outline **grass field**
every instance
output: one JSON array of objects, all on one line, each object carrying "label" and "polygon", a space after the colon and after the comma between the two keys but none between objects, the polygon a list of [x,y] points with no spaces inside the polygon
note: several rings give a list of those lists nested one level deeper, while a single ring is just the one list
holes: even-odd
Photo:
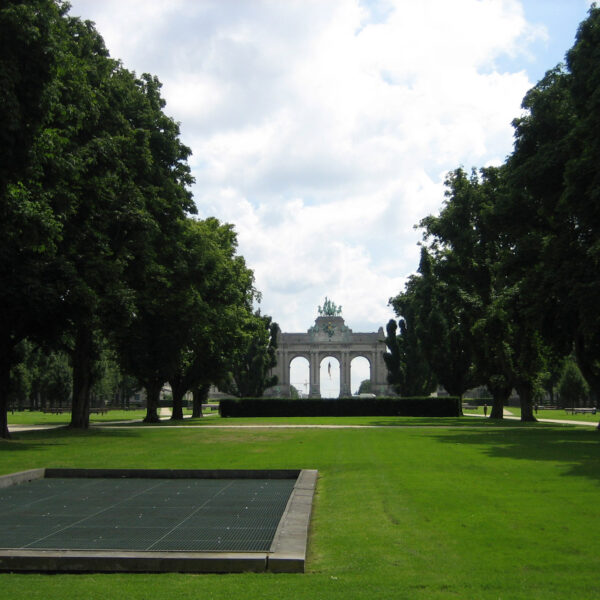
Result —
[{"label": "grass field", "polygon": [[[34,425],[61,424],[69,424],[71,417],[69,412],[58,414],[46,413],[39,411],[17,411],[8,413],[8,424]],[[93,423],[113,421],[132,420],[138,420],[143,419],[146,414],[145,409],[135,410],[112,410],[112,409],[103,414],[94,413],[90,414],[90,422]],[[184,414],[191,415],[191,410],[184,409]]]},{"label": "grass field", "polygon": [[[538,419],[566,420],[573,421],[586,422],[598,424],[600,420],[600,413],[592,414],[571,414],[562,409],[552,410],[539,409],[535,415]],[[475,414],[483,415],[483,409],[481,406],[476,409],[466,409],[463,411],[465,415]],[[520,407],[515,407],[511,406],[506,409],[510,412],[512,416],[519,417],[521,416],[521,411]],[[488,406],[488,416],[492,407]]]},{"label": "grass field", "polygon": [[[600,525],[598,501],[600,484],[600,435],[592,428],[568,426],[526,425],[513,421],[496,428],[483,419],[440,420],[440,428],[420,419],[396,420],[398,427],[373,429],[211,429],[212,417],[196,428],[138,427],[101,429],[79,432],[62,429],[17,433],[10,442],[0,442],[0,472],[5,473],[43,466],[178,468],[317,468],[320,474],[309,541],[309,553],[306,574],[181,575],[177,574],[95,574],[68,575],[0,574],[0,594],[11,599],[125,598],[130,599],[282,599],[374,598],[447,599],[588,599],[600,597],[597,582],[600,563]],[[218,419],[221,423],[242,424],[242,419]],[[336,419],[337,424],[358,421]],[[401,427],[410,423],[420,427]]]}]

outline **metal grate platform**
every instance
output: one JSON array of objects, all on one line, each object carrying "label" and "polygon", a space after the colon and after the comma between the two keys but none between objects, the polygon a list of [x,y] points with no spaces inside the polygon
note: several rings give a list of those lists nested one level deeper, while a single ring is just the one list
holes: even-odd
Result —
[{"label": "metal grate platform", "polygon": [[309,524],[318,475],[317,470],[289,470],[73,469],[40,468],[0,476],[0,571],[47,572],[180,572],[207,573],[244,572],[304,572]]},{"label": "metal grate platform", "polygon": [[275,534],[295,484],[296,479],[222,479],[44,478],[0,490],[0,548],[50,550],[108,550],[178,552],[254,552],[269,551]]}]

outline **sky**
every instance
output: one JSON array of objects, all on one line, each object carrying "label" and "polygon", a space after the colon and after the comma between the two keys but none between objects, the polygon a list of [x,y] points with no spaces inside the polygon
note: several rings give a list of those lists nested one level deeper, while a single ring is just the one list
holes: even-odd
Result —
[{"label": "sky", "polygon": [[443,177],[449,170],[500,164],[511,151],[513,139],[512,120],[520,114],[522,97],[548,70],[563,60],[591,3],[584,0],[182,0],[71,0],[71,15],[94,21],[113,57],[121,59],[127,69],[155,74],[162,81],[167,114],[180,123],[182,141],[192,149],[190,164],[196,182],[192,188],[200,219],[211,215],[236,226],[240,251],[255,274],[256,285],[262,294],[261,311],[272,316],[285,332],[305,332],[313,323],[326,296],[341,306],[346,323],[353,331],[375,331],[394,316],[387,300],[402,291],[406,278],[418,268],[420,231],[413,227],[426,215],[438,212],[444,199]]}]

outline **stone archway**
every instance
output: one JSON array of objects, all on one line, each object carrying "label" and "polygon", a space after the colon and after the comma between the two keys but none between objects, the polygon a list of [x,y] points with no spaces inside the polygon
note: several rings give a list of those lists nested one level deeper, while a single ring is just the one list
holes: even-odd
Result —
[{"label": "stone archway", "polygon": [[352,357],[350,361],[351,387],[353,394],[357,394],[362,381],[367,380],[370,382],[371,364],[368,358],[361,354]]},{"label": "stone archway", "polygon": [[320,397],[320,364],[325,357],[332,356],[340,362],[340,397],[351,397],[351,361],[356,357],[365,357],[370,363],[371,390],[378,396],[389,394],[389,386],[387,382],[387,370],[382,357],[387,348],[384,341],[385,335],[382,327],[375,333],[355,333],[346,325],[341,313],[341,308],[326,298],[323,308],[319,307],[319,315],[306,333],[280,333],[278,338],[277,363],[271,373],[278,375],[278,385],[269,391],[269,395],[290,396],[290,363],[296,356],[303,356],[309,360],[309,397]]}]

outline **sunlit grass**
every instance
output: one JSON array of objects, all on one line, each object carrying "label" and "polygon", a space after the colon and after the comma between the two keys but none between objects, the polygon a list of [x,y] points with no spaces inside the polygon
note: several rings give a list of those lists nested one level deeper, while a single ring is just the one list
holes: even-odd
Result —
[{"label": "sunlit grass", "polygon": [[[587,422],[591,424],[597,424],[600,420],[600,411],[595,414],[588,413],[580,414],[572,414],[563,409],[554,409],[550,410],[539,408],[538,411],[534,411],[535,418],[542,419],[561,420]],[[521,418],[521,407],[508,406],[505,410],[507,415]],[[483,416],[484,412],[483,406],[475,409],[463,409],[464,415],[479,415]],[[492,407],[488,405],[488,417]]]},{"label": "sunlit grass", "polygon": [[[10,599],[129,598],[134,599],[209,598],[220,599],[411,598],[544,599],[597,597],[597,573],[600,550],[600,524],[597,501],[600,484],[600,439],[596,430],[569,426],[557,427],[545,425],[494,427],[477,425],[485,419],[463,418],[466,425],[356,429],[242,429],[139,427],[100,429],[80,432],[63,429],[15,434],[13,441],[0,443],[0,470],[5,473],[43,466],[85,467],[204,468],[317,468],[320,473],[311,528],[307,572],[303,575],[127,575],[105,574],[40,576],[0,574],[0,587]],[[240,424],[242,419],[222,419]]]}]

